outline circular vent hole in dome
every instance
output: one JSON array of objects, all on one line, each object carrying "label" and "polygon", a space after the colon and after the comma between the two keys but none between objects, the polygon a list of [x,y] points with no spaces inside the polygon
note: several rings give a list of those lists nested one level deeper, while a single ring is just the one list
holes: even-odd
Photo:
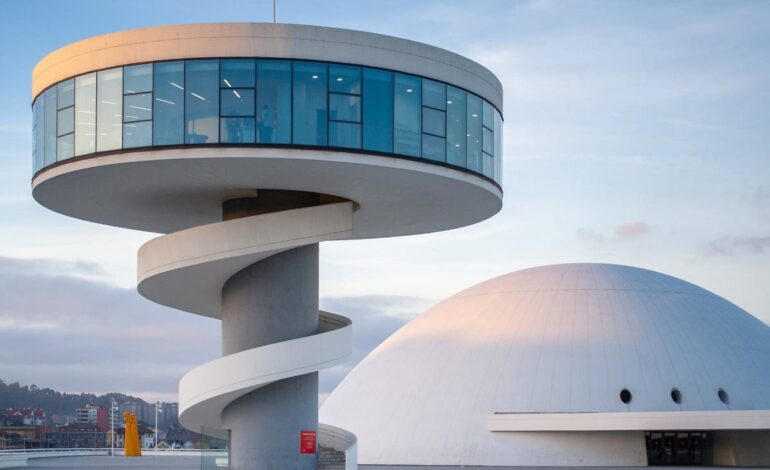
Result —
[{"label": "circular vent hole in dome", "polygon": [[729,404],[729,396],[727,392],[723,389],[720,388],[718,391],[718,396],[720,401],[725,404]]},{"label": "circular vent hole in dome", "polygon": [[673,388],[671,391],[671,397],[674,402],[678,404],[682,403],[681,402],[681,393],[677,388]]},{"label": "circular vent hole in dome", "polygon": [[620,400],[625,404],[627,404],[631,402],[632,396],[631,392],[627,389],[623,389],[620,393]]}]

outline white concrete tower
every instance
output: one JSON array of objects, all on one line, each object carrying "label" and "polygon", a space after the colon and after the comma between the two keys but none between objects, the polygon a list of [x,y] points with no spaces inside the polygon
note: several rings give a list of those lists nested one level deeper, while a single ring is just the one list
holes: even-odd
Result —
[{"label": "white concrete tower", "polygon": [[454,53],[411,41],[356,31],[295,25],[238,23],[157,27],[98,36],[59,49],[43,59],[33,72],[34,152],[33,198],[54,211],[89,221],[164,234],[140,247],[138,259],[138,290],[143,296],[164,305],[222,320],[223,357],[192,370],[180,382],[180,422],[190,430],[223,429],[230,431],[232,469],[316,469],[314,432],[327,446],[351,450],[356,438],[345,431],[317,424],[317,370],[344,362],[350,356],[350,320],[318,309],[318,248],[321,241],[397,236],[432,232],[470,225],[492,216],[501,209],[502,86],[489,70]]}]

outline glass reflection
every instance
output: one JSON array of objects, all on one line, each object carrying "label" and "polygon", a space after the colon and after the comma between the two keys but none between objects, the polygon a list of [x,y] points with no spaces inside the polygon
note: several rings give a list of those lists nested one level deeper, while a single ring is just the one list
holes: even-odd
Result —
[{"label": "glass reflection", "polygon": [[149,92],[153,90],[153,64],[143,64],[141,65],[137,65],[124,67],[124,94],[129,94]]},{"label": "glass reflection", "polygon": [[476,96],[471,94],[467,94],[467,131],[466,135],[467,155],[467,169],[477,172],[481,172],[482,167],[481,156],[481,150],[482,106],[481,99]]},{"label": "glass reflection", "polygon": [[96,152],[96,73],[89,74],[77,77],[75,81],[76,92],[75,97],[75,150],[74,154],[78,156]]},{"label": "glass reflection", "polygon": [[368,68],[364,68],[363,73],[363,147],[368,150],[391,153],[393,149],[393,73],[388,71]]},{"label": "glass reflection", "polygon": [[221,105],[220,112],[221,116],[255,116],[255,94],[253,89],[238,89],[232,88],[230,89],[222,89],[220,92],[220,101]]},{"label": "glass reflection", "polygon": [[421,153],[421,111],[422,107],[421,88],[421,79],[418,77],[396,73],[395,77],[394,110],[394,152],[400,154],[419,157]]},{"label": "glass reflection", "polygon": [[97,151],[104,151],[120,149],[122,145],[122,111],[123,89],[122,83],[123,73],[122,67],[108,70],[97,72],[97,137],[96,141]]},{"label": "glass reflection", "polygon": [[293,143],[301,145],[327,145],[327,67],[325,63],[305,62],[294,62],[293,85],[294,94],[293,101]]},{"label": "glass reflection", "polygon": [[361,67],[335,64],[329,64],[329,91],[334,92],[361,95]]},{"label": "glass reflection", "polygon": [[154,100],[153,145],[174,145],[183,143],[184,127],[184,62],[166,62],[154,64]]},{"label": "glass reflection", "polygon": [[354,123],[331,121],[329,124],[329,145],[334,147],[353,148],[357,149],[361,147],[361,125]]},{"label": "glass reflection", "polygon": [[466,121],[467,117],[466,112],[466,93],[459,89],[449,86],[447,90],[447,163],[461,167],[466,167]]},{"label": "glass reflection", "polygon": [[193,144],[218,143],[219,121],[219,64],[217,60],[196,60],[186,62],[185,71],[185,143]]},{"label": "glass reflection", "polygon": [[56,159],[56,150],[57,134],[56,130],[57,122],[57,87],[51,87],[43,94],[44,104],[44,162],[46,166],[55,163]]},{"label": "glass reflection", "polygon": [[257,127],[257,143],[268,143],[287,144],[291,143],[291,117],[292,85],[291,62],[282,60],[257,60],[257,80],[259,84],[257,88],[257,103],[256,107]]},{"label": "glass reflection", "polygon": [[144,121],[142,122],[136,122],[124,123],[123,128],[123,144],[124,148],[132,148],[150,146],[152,145],[152,121]]},{"label": "glass reflection", "polygon": [[220,130],[221,142],[226,143],[254,143],[256,138],[255,129],[255,117],[227,117],[220,120]]},{"label": "glass reflection", "polygon": [[255,88],[255,61],[252,59],[240,59],[238,60],[220,60],[220,88]]},{"label": "glass reflection", "polygon": [[57,86],[58,105],[57,109],[62,109],[68,107],[73,106],[75,97],[74,94],[74,80],[70,79],[60,83]]}]

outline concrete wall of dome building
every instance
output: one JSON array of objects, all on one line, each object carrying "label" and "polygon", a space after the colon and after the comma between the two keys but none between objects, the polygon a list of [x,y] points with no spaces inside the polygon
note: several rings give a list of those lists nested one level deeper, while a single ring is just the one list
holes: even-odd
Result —
[{"label": "concrete wall of dome building", "polygon": [[721,466],[756,467],[766,467],[770,465],[770,431],[746,431],[737,430],[733,431],[721,431],[714,433],[713,464]]}]

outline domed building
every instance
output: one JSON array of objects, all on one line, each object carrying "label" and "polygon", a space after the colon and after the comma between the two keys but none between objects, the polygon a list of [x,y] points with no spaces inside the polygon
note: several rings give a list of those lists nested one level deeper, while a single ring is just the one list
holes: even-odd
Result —
[{"label": "domed building", "polygon": [[358,438],[358,463],[364,468],[456,467],[710,465],[770,465],[770,327],[737,306],[695,285],[667,275],[633,267],[602,264],[565,264],[521,270],[479,284],[443,301],[406,325],[370,353],[330,395],[320,410],[320,421],[352,431]]}]

